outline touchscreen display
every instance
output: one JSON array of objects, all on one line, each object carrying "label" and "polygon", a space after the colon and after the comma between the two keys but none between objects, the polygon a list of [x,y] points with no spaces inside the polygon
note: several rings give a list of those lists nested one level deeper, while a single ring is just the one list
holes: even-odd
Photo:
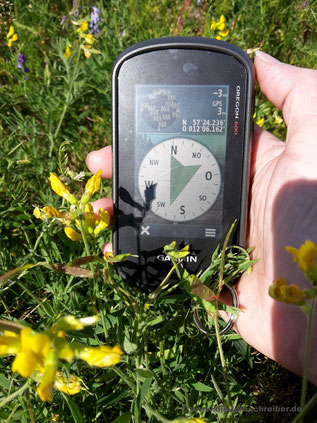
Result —
[{"label": "touchscreen display", "polygon": [[177,237],[188,237],[203,238],[207,237],[220,238],[223,213],[223,185],[227,138],[227,119],[229,92],[229,85],[144,85],[136,84],[135,89],[135,168],[137,173],[135,177],[135,197],[141,200],[145,206],[145,212],[142,223],[143,235]]}]

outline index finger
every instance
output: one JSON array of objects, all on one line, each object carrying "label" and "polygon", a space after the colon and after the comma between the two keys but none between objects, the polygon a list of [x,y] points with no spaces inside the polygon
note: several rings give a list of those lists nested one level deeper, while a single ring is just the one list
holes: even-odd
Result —
[{"label": "index finger", "polygon": [[106,178],[112,178],[112,150],[111,146],[107,146],[99,150],[93,151],[88,154],[86,158],[86,164],[89,169],[92,173],[96,173],[100,168],[102,171],[101,177]]}]

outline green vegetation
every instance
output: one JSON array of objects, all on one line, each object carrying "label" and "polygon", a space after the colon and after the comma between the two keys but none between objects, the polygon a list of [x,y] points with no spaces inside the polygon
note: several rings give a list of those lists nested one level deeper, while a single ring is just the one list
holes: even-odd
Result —
[{"label": "green vegetation", "polygon": [[[213,37],[217,35],[253,54],[258,47],[284,62],[303,67],[317,68],[317,1],[264,0],[253,2],[238,0],[201,1],[191,0],[97,0],[73,1],[3,0],[0,8],[0,274],[21,266],[42,263],[71,263],[77,258],[87,255],[81,242],[72,242],[65,234],[61,223],[36,219],[33,213],[35,207],[51,206],[60,209],[67,209],[67,201],[59,199],[51,189],[48,179],[50,172],[58,174],[79,199],[84,192],[85,181],[91,176],[84,163],[87,153],[111,143],[111,69],[116,56],[127,47],[142,40],[171,35]],[[288,422],[295,417],[294,407],[299,406],[301,380],[253,350],[235,333],[223,336],[222,342],[227,374],[225,380],[216,338],[207,338],[199,333],[192,320],[192,304],[188,293],[176,291],[168,296],[158,296],[147,312],[136,312],[137,306],[146,304],[147,295],[123,284],[107,261],[105,277],[87,278],[89,267],[77,277],[64,268],[62,272],[52,272],[49,268],[34,266],[5,281],[1,287],[1,318],[30,327],[39,332],[48,330],[61,316],[72,315],[79,318],[99,313],[99,323],[69,333],[68,340],[94,346],[119,344],[123,351],[121,363],[109,368],[90,367],[85,361],[63,362],[61,369],[64,375],[74,374],[82,378],[82,390],[73,397],[55,390],[52,402],[41,402],[35,390],[38,383],[11,372],[13,357],[0,357],[0,422],[112,422],[119,423],[157,421],[165,415],[166,421],[182,416],[201,418],[209,422],[230,421]],[[257,90],[255,120],[283,139],[286,132],[280,113]],[[90,30],[80,26],[86,21],[91,22],[92,5],[100,10],[99,30],[92,45],[88,36]],[[98,255],[102,244],[110,239],[112,231],[106,230],[94,241],[90,254]],[[222,397],[234,407],[245,407],[244,411],[227,414],[210,410],[224,404]],[[93,193],[93,199],[111,195],[111,182],[104,180],[100,192]],[[275,407],[289,407],[289,412],[267,409],[252,411],[251,407]],[[223,14],[226,27],[221,31],[213,29]],[[308,399],[317,391],[309,386]],[[231,394],[231,400],[226,395],[226,384]]]}]

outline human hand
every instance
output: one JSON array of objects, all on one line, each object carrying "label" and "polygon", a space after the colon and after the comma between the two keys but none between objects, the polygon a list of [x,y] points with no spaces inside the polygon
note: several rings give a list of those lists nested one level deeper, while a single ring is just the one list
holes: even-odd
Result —
[{"label": "human hand", "polygon": [[[244,274],[236,287],[242,311],[235,324],[235,328],[247,342],[259,351],[296,373],[301,374],[304,360],[306,317],[297,306],[275,302],[268,294],[268,288],[280,275],[290,283],[295,283],[303,288],[309,286],[302,273],[298,270],[291,257],[285,250],[285,246],[289,245],[297,248],[309,238],[317,244],[317,168],[316,164],[317,152],[317,71],[297,68],[281,63],[264,53],[258,52],[255,62],[257,80],[264,95],[277,107],[282,111],[288,130],[286,144],[268,132],[257,127],[255,131],[251,167],[251,192],[247,246],[254,246],[253,257],[260,260],[254,267],[251,275]],[[87,166],[93,172],[103,168],[102,177],[112,177],[111,148],[106,147],[87,156]],[[309,370],[309,379],[317,385],[317,334],[313,335],[317,324],[317,316],[315,316],[312,329],[312,343]],[[111,212],[111,199],[101,199],[93,203],[94,209],[104,208]],[[107,244],[103,250],[111,250],[111,245]]]}]

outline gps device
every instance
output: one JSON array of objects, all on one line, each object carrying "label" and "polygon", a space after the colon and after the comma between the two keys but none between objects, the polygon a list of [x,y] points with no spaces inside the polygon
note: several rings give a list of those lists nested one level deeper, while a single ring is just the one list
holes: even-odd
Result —
[{"label": "gps device", "polygon": [[190,253],[180,265],[192,273],[208,267],[213,251],[224,239],[232,223],[237,220],[232,242],[241,245],[245,243],[247,212],[250,151],[252,128],[254,74],[252,61],[244,51],[229,43],[212,39],[193,37],[174,37],[157,39],[139,43],[125,50],[117,59],[114,66],[112,80],[113,98],[113,185],[114,219],[113,246],[115,254],[128,253],[136,255],[117,266],[121,275],[141,287],[151,289],[161,282],[171,267],[168,257],[163,254],[163,247],[174,240],[180,248],[190,244]]}]

